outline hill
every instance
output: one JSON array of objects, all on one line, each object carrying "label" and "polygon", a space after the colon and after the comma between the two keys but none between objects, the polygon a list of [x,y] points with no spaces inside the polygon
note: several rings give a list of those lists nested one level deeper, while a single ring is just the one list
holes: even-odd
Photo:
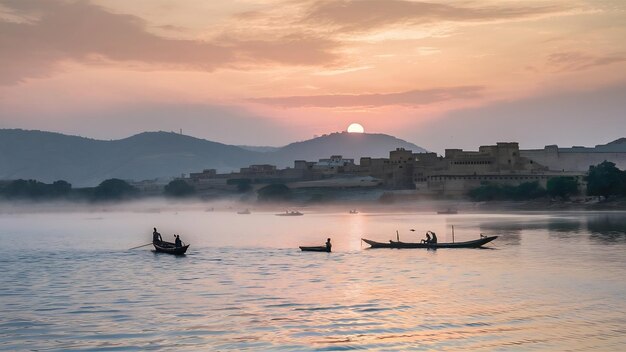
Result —
[{"label": "hill", "polygon": [[400,139],[384,134],[351,133],[343,132],[338,133],[333,133],[308,140],[289,144],[271,153],[267,153],[268,162],[284,167],[293,165],[293,160],[300,160],[315,161],[321,158],[327,158],[333,155],[341,155],[345,158],[353,158],[357,164],[360,158],[364,156],[379,158],[389,156],[389,151],[399,148],[403,148],[417,152],[425,152],[426,150],[418,146]]},{"label": "hill", "polygon": [[46,182],[63,179],[77,186],[91,186],[109,178],[117,178],[138,180],[159,178],[166,179],[185,173],[197,172],[211,167],[225,173],[251,164],[270,163],[281,167],[292,166],[294,160],[302,159],[311,161],[337,154],[358,160],[361,156],[383,157],[395,148],[402,147],[416,151],[424,151],[420,147],[396,138],[381,134],[357,134],[335,133],[305,141],[290,144],[281,148],[259,147],[255,150],[205,140],[169,132],[145,132],[124,139],[106,141],[49,132],[12,129],[2,129],[0,133],[0,180],[31,178]]}]

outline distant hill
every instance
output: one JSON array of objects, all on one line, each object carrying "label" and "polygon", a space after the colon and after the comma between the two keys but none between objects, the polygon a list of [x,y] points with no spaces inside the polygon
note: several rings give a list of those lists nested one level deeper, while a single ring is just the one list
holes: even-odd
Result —
[{"label": "distant hill", "polygon": [[49,132],[12,129],[0,129],[0,180],[30,178],[46,182],[63,179],[77,186],[91,186],[111,177],[138,180],[159,178],[166,179],[185,173],[197,172],[211,167],[225,173],[251,164],[270,163],[281,167],[292,166],[294,160],[302,159],[311,161],[337,154],[357,160],[362,156],[385,157],[392,150],[398,147],[420,151],[424,149],[402,140],[382,134],[359,134],[335,133],[278,148],[268,147],[238,147],[169,132],[144,132],[125,139],[106,141]]},{"label": "distant hill", "polygon": [[0,179],[32,178],[46,182],[63,179],[77,186],[96,185],[106,178],[143,179],[166,178],[210,167],[224,170],[237,168],[256,158],[257,153],[236,147],[173,133],[161,132],[142,133],[125,139],[109,141],[104,141],[41,131],[7,130],[0,130]]},{"label": "distant hill", "polygon": [[345,158],[353,158],[358,164],[360,157],[367,156],[378,158],[389,156],[389,151],[399,148],[403,148],[417,152],[426,152],[426,150],[416,145],[388,135],[382,134],[352,133],[340,132],[321,136],[305,141],[292,143],[266,155],[269,163],[274,163],[280,166],[289,166],[293,165],[293,160],[300,160],[315,161],[321,158],[327,158],[333,155],[341,155]]}]

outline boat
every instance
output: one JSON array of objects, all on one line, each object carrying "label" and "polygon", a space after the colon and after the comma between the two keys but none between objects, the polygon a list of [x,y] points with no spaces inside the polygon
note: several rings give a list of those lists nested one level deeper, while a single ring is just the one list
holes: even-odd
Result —
[{"label": "boat", "polygon": [[360,213],[356,210],[350,210],[349,213],[352,214],[357,214]]},{"label": "boat", "polygon": [[424,248],[428,249],[449,248],[478,248],[498,238],[498,236],[482,236],[480,239],[462,242],[435,243],[435,244],[403,242],[399,241],[379,242],[362,238],[362,241],[368,244],[373,248],[393,248],[397,249],[408,248]]},{"label": "boat", "polygon": [[442,211],[438,211],[437,214],[458,214],[458,212],[457,210],[448,208],[448,209]]},{"label": "boat", "polygon": [[153,242],[153,246],[155,247],[156,252],[160,252],[165,253],[177,255],[184,255],[186,252],[189,246],[189,244],[184,245],[181,247],[177,247],[174,243],[163,241],[159,242]]},{"label": "boat", "polygon": [[277,216],[300,216],[304,215],[304,214],[298,211],[287,211],[284,213],[274,214]]},{"label": "boat", "polygon": [[322,252],[332,252],[325,246],[300,246],[301,251]]},{"label": "boat", "polygon": [[237,214],[244,215],[252,214],[250,213],[252,212],[248,209],[245,209],[245,210],[237,212]]}]

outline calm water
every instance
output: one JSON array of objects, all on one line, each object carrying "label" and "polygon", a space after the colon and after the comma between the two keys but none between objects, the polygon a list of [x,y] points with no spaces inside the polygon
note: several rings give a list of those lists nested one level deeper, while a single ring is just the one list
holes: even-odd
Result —
[{"label": "calm water", "polygon": [[[82,212],[47,214],[0,214],[0,264],[3,270],[0,291],[0,350],[319,350],[496,350],[625,351],[626,345],[626,213],[543,213],[434,215],[430,213],[362,213],[355,215],[309,210],[301,217],[276,217],[270,212],[246,215],[198,210],[147,212]],[[362,249],[360,237],[384,241],[395,237],[398,229],[402,240],[418,240],[426,230],[436,231],[441,242],[451,240],[450,225],[455,225],[456,241],[475,239],[479,233],[501,235],[488,249],[422,250]],[[192,245],[185,258],[153,253],[150,248],[126,249],[150,241],[153,225],[168,239],[174,231]],[[334,253],[299,253],[297,245],[322,245],[326,237],[332,237]]]}]

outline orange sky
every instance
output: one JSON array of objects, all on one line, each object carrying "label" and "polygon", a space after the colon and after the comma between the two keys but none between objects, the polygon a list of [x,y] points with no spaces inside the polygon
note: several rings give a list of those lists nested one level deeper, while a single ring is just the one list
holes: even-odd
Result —
[{"label": "orange sky", "polygon": [[390,133],[437,152],[446,147],[474,148],[482,144],[515,139],[530,148],[549,144],[599,144],[626,135],[626,2],[622,1],[575,0],[557,1],[413,1],[391,0],[299,1],[295,0],[177,1],[147,0],[56,1],[0,0],[0,128],[44,129],[99,138],[118,138],[146,130],[183,130],[195,136],[233,144],[279,145],[346,128],[350,122],[360,122],[368,132]]}]

